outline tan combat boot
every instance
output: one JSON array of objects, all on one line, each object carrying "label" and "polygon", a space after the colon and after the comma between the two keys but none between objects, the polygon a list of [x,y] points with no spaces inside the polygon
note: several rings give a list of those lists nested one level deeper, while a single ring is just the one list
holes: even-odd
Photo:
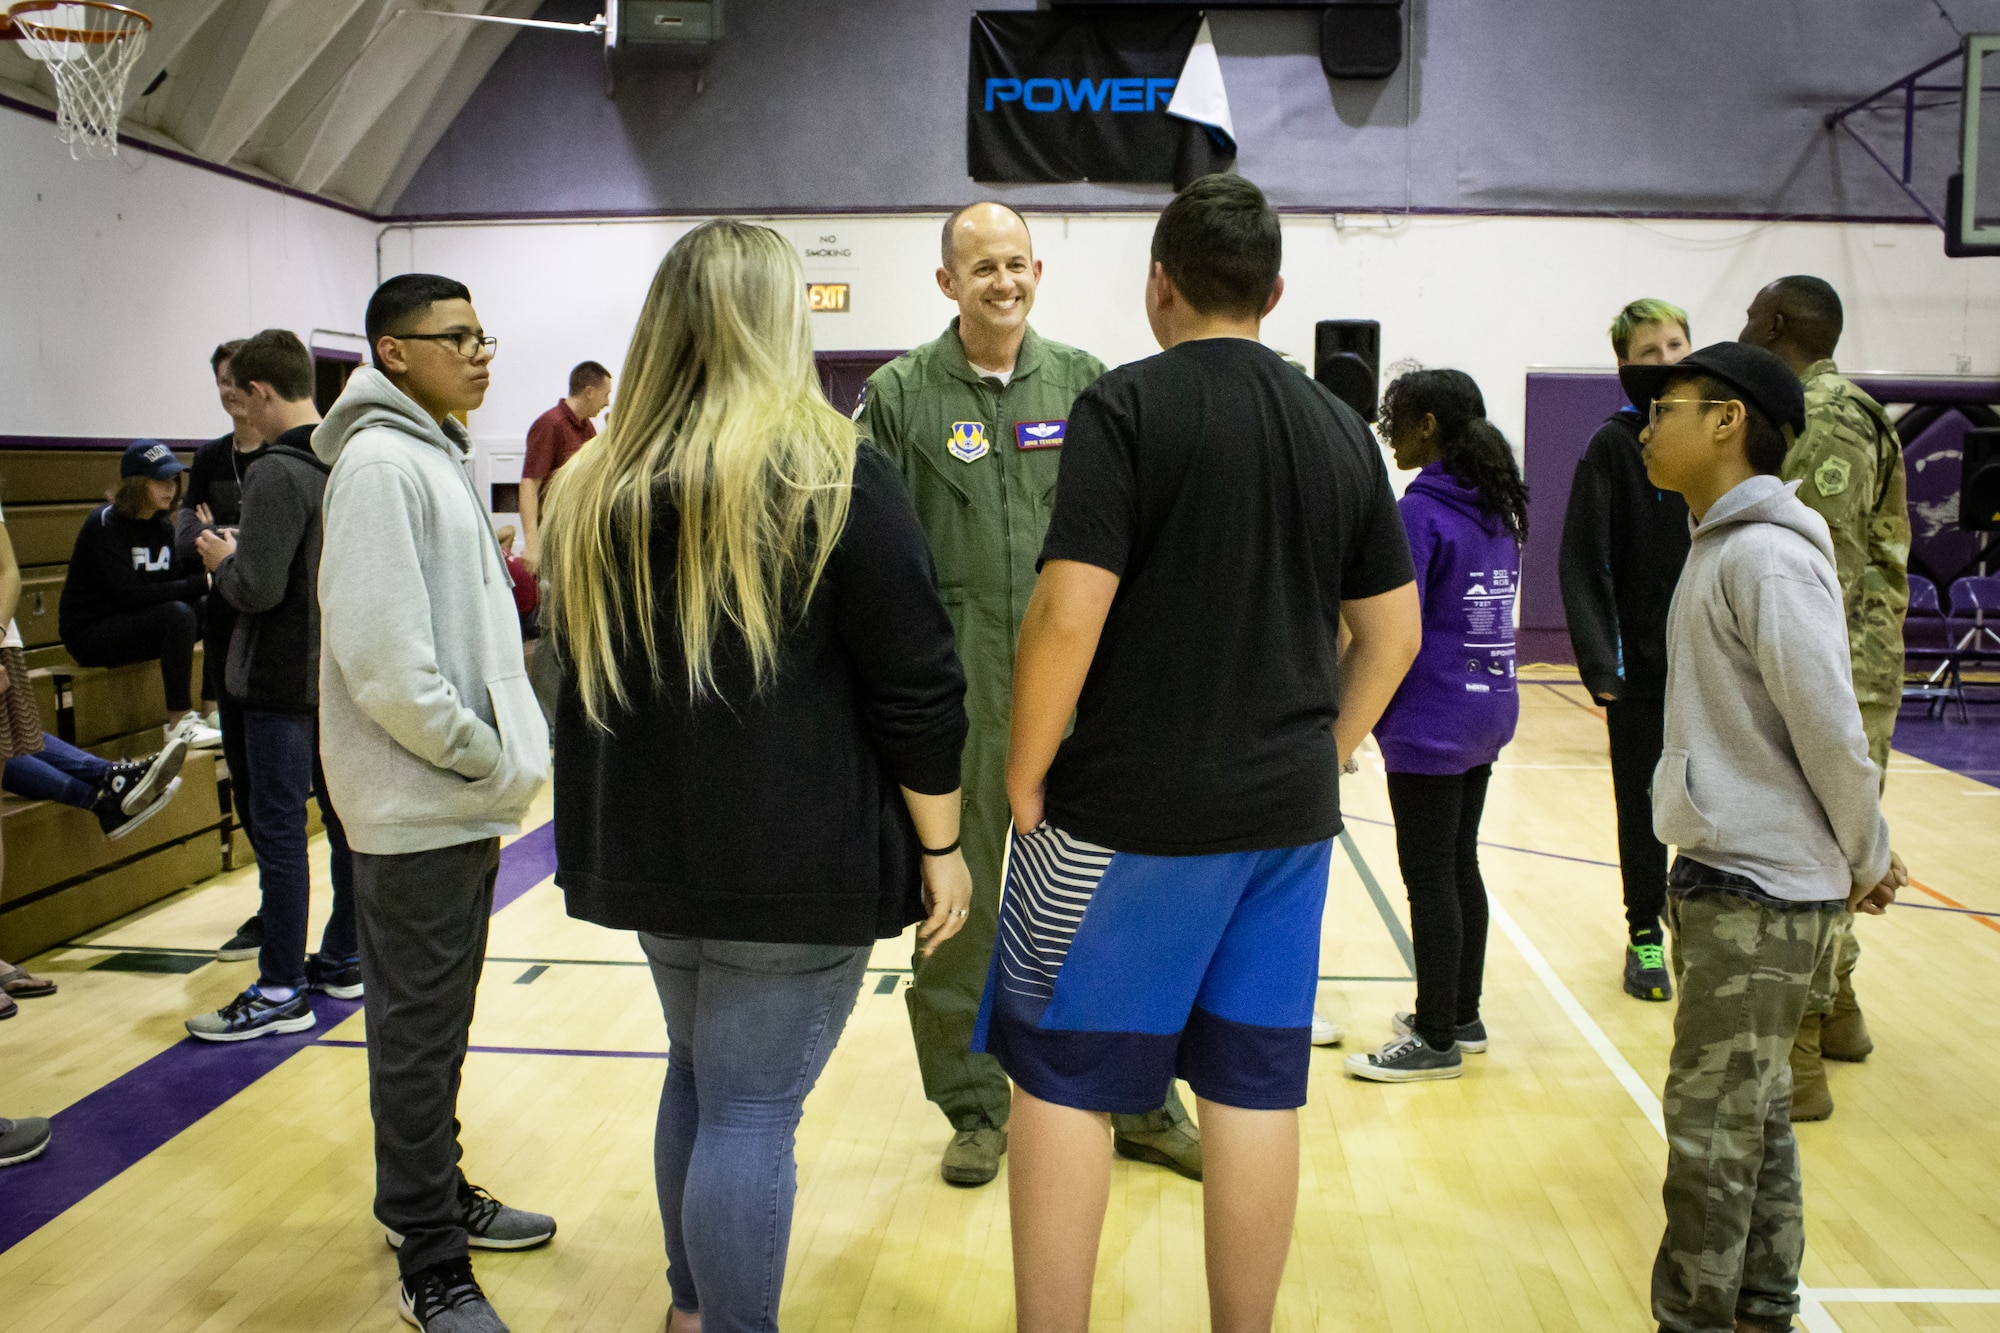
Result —
[{"label": "tan combat boot", "polygon": [[1873,1051],[1873,1043],[1853,987],[1853,969],[1858,953],[1847,945],[1840,960],[1845,965],[1837,974],[1838,987],[1832,1012],[1826,1016],[1821,1027],[1821,1053],[1825,1059],[1861,1063]]},{"label": "tan combat boot", "polygon": [[1821,1056],[1821,1014],[1809,1014],[1803,1019],[1790,1056],[1793,1085],[1790,1119],[1795,1123],[1827,1120],[1833,1114],[1834,1104]]}]

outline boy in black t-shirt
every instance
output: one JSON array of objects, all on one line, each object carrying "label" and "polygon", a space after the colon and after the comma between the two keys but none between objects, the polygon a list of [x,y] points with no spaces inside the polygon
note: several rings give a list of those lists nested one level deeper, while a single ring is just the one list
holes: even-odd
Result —
[{"label": "boy in black t-shirt", "polygon": [[[1281,296],[1279,221],[1251,182],[1222,174],[1197,180],[1164,210],[1154,236],[1146,311],[1164,354],[1108,372],[1073,406],[1042,570],[1019,636],[1007,780],[1015,822],[1000,930],[977,1037],[1015,1080],[1010,1188],[1019,1322],[1024,1329],[1085,1324],[1109,1182],[1108,1113],[1155,1108],[1176,1074],[1201,1098],[1211,1317],[1218,1329],[1269,1322],[1289,1243],[1299,1170],[1296,1108],[1304,1103],[1322,907],[1332,839],[1340,830],[1337,772],[1381,714],[1415,655],[1422,632],[1409,552],[1381,456],[1357,415],[1258,342],[1260,322]],[[1354,637],[1336,677],[1336,644],[1343,615]]]}]

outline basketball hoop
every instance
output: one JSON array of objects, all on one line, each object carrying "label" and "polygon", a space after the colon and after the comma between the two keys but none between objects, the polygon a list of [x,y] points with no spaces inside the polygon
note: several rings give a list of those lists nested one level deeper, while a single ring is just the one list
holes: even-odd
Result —
[{"label": "basketball hoop", "polygon": [[22,0],[5,13],[26,52],[49,68],[57,93],[57,138],[68,146],[73,159],[82,154],[99,160],[116,155],[118,127],[127,80],[145,46],[152,22],[144,13],[102,0]]}]

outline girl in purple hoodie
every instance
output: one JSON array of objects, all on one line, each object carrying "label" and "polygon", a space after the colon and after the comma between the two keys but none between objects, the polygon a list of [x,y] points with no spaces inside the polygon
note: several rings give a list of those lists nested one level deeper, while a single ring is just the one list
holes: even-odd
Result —
[{"label": "girl in purple hoodie", "polygon": [[1400,501],[1422,606],[1424,638],[1419,655],[1374,731],[1384,755],[1401,871],[1409,894],[1417,987],[1416,1011],[1393,1016],[1398,1037],[1375,1052],[1347,1057],[1346,1071],[1365,1080],[1397,1082],[1456,1078],[1462,1073],[1462,1052],[1484,1052],[1488,1039],[1478,1012],[1489,914],[1477,856],[1478,829],[1493,762],[1514,733],[1518,714],[1513,621],[1521,545],[1527,532],[1527,492],[1509,444],[1485,416],[1483,397],[1472,378],[1456,370],[1417,370],[1395,379],[1384,394],[1378,429],[1402,469],[1421,469]]}]

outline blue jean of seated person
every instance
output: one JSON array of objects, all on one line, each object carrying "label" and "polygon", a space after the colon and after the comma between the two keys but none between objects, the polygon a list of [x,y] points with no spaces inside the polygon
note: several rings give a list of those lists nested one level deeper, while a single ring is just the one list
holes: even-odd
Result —
[{"label": "blue jean of seated person", "polygon": [[33,754],[17,755],[7,760],[0,774],[0,789],[27,799],[55,801],[85,811],[93,810],[105,775],[111,768],[111,763],[49,734],[44,733],[42,751]]}]

